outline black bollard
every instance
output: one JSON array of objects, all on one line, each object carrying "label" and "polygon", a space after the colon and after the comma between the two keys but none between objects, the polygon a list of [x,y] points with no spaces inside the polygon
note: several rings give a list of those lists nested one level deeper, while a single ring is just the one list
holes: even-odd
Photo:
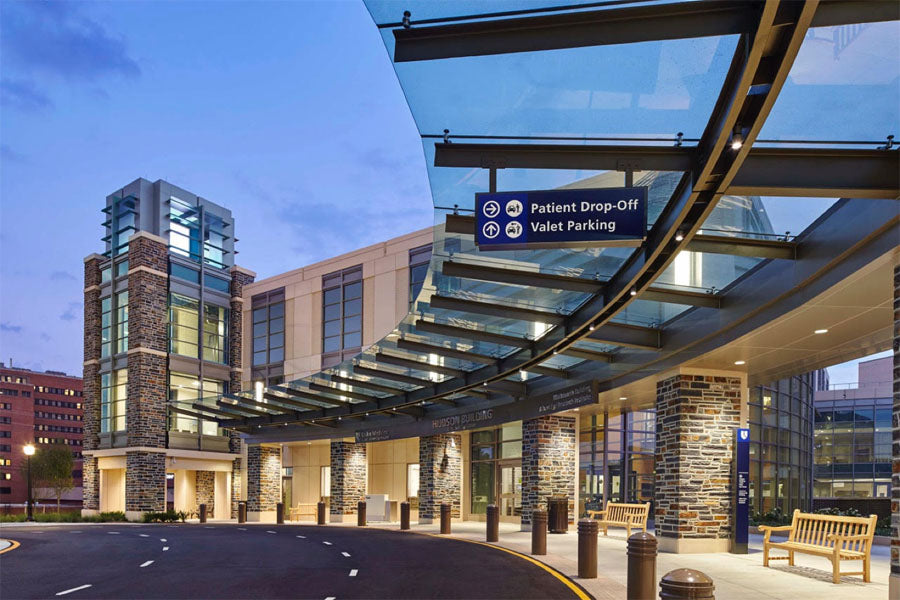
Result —
[{"label": "black bollard", "polygon": [[245,523],[247,519],[247,505],[246,501],[240,501],[238,505],[238,523]]},{"label": "black bollard", "polygon": [[578,534],[578,578],[597,578],[598,568],[597,539],[599,528],[597,521],[590,519],[583,519],[578,522],[577,530]]},{"label": "black bollard", "polygon": [[410,505],[408,501],[405,501],[400,504],[400,530],[410,530]]},{"label": "black bollard", "polygon": [[366,526],[366,502],[361,499],[358,503],[358,517],[357,522],[358,526]]},{"label": "black bollard", "polygon": [[325,516],[325,510],[326,506],[324,501],[319,501],[317,504],[317,525],[325,525],[326,521]]},{"label": "black bollard", "polygon": [[534,510],[532,513],[532,549],[531,553],[534,555],[547,555],[547,534],[548,516],[546,511],[542,510]]},{"label": "black bollard", "polygon": [[486,509],[486,542],[498,542],[499,538],[499,507],[494,504],[489,504]]},{"label": "black bollard", "polygon": [[440,534],[451,534],[451,504],[442,501],[440,508]]},{"label": "black bollard", "polygon": [[204,502],[199,505],[199,523],[207,523],[207,506]]},{"label": "black bollard", "polygon": [[714,593],[714,585],[712,579],[700,571],[682,568],[671,571],[660,580],[660,600],[715,600]]},{"label": "black bollard", "polygon": [[645,532],[639,532],[630,536],[627,541],[627,600],[641,600],[654,599],[656,595],[656,572],[657,540],[652,534]]},{"label": "black bollard", "polygon": [[284,504],[280,502],[276,504],[276,520],[277,524],[284,524]]}]

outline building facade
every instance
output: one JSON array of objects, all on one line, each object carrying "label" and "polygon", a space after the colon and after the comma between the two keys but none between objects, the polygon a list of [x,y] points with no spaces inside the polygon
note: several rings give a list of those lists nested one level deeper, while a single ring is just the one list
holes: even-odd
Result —
[{"label": "building facade", "polygon": [[[73,489],[61,498],[67,504],[80,501],[82,493],[83,395],[81,378],[54,371],[39,372],[9,367],[0,362],[0,504],[19,504],[27,501],[27,482],[21,471],[25,458],[23,449],[26,444],[44,445],[61,444],[69,448],[73,456]],[[34,487],[32,497],[36,500],[56,500],[51,492]]]},{"label": "building facade", "polygon": [[229,211],[193,193],[160,180],[155,182],[139,179],[107,196],[104,210],[105,252],[84,258],[84,512],[89,514],[101,511],[123,511],[131,518],[170,507],[191,512],[202,502],[210,506],[215,517],[231,517],[242,470],[239,440],[220,430],[211,415],[229,412],[216,406],[216,399],[241,385],[242,288],[255,274],[234,265],[234,221]]}]

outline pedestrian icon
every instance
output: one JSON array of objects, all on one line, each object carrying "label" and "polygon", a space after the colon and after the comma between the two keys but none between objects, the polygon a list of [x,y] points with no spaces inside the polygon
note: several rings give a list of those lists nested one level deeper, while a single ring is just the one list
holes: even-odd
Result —
[{"label": "pedestrian icon", "polygon": [[515,200],[508,201],[505,208],[507,215],[514,218],[519,216],[522,214],[523,208],[522,202]]},{"label": "pedestrian icon", "polygon": [[507,224],[505,230],[507,236],[512,239],[517,238],[521,235],[523,231],[523,227],[518,221],[512,221]]},{"label": "pedestrian icon", "polygon": [[492,199],[484,204],[483,209],[483,214],[487,217],[492,219],[497,216],[500,212],[500,204]]},{"label": "pedestrian icon", "polygon": [[[488,221],[483,227],[482,232],[485,238],[490,239],[497,237],[500,231],[500,227],[497,223],[493,221]],[[497,209],[499,212],[499,205]]]}]

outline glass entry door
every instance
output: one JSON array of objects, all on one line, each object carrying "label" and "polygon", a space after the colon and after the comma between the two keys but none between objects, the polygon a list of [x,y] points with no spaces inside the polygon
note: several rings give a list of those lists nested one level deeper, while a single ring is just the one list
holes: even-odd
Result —
[{"label": "glass entry door", "polygon": [[498,490],[500,517],[503,521],[517,521],[521,518],[522,500],[522,471],[521,460],[501,461],[498,465],[500,474]]}]

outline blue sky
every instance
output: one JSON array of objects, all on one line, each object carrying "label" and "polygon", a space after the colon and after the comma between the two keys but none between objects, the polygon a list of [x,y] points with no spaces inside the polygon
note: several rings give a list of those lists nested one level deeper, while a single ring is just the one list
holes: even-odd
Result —
[{"label": "blue sky", "polygon": [[[0,11],[0,360],[35,369],[58,369],[80,374],[82,358],[82,258],[103,249],[100,209],[107,194],[138,177],[167,180],[232,209],[236,220],[239,262],[265,277],[432,224],[434,218],[422,144],[380,35],[361,1],[48,2],[1,0]],[[731,54],[733,41],[710,38],[408,64],[400,68],[422,129],[435,134],[445,126],[458,133],[504,133],[503,128],[543,133],[634,133],[650,135],[699,135]],[[810,32],[762,135],[771,138],[882,139],[900,124],[897,93],[900,27],[890,22],[857,29],[852,43],[837,51],[830,27]],[[763,199],[776,231],[800,232],[832,202],[826,199]],[[449,169],[435,180],[438,187],[474,176]],[[372,0],[379,12],[400,17],[404,4]],[[534,187],[552,187],[554,173],[532,172]],[[604,109],[605,118],[586,128],[593,114],[585,106]],[[435,4],[413,3],[414,18]],[[859,112],[863,99],[873,110]]]}]

